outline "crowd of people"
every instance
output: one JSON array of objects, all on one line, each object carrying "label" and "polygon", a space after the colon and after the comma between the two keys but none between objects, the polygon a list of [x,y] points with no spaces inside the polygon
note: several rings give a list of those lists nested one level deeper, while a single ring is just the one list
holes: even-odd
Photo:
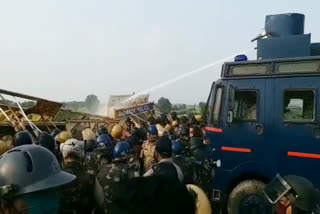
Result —
[{"label": "crowd of people", "polygon": [[27,129],[16,133],[11,146],[4,142],[0,142],[0,151],[2,155],[0,159],[0,195],[1,205],[0,214],[41,213],[55,214],[60,213],[117,213],[191,213],[211,213],[210,199],[211,172],[213,164],[210,158],[210,147],[206,144],[201,125],[201,116],[194,117],[190,120],[186,117],[177,118],[176,114],[172,114],[168,117],[163,115],[159,118],[149,117],[147,124],[143,124],[131,117],[127,119],[124,125],[116,124],[109,131],[105,126],[101,126],[96,133],[89,127],[82,130],[81,136],[56,129],[50,133],[42,132],[36,139]]},{"label": "crowd of people", "polygon": [[[89,127],[81,130],[81,134],[54,129],[50,134],[45,132],[40,133],[38,137],[33,136],[27,129],[16,133],[11,144],[0,140],[0,214],[40,214],[44,213],[53,214],[130,214],[159,213],[174,214],[178,213],[191,214],[209,214],[214,213],[211,207],[211,194],[215,168],[217,163],[212,159],[212,149],[205,137],[201,121],[201,116],[178,118],[174,113],[168,116],[163,115],[157,119],[152,116],[148,118],[147,124],[140,123],[134,118],[128,118],[123,125],[116,124],[109,130],[103,125],[95,132]],[[281,214],[299,213],[294,210],[304,210],[319,209],[314,213],[320,213],[320,209],[316,206],[320,198],[320,193],[306,179],[295,176],[277,177],[266,187],[265,194],[271,204],[276,204],[274,213]],[[283,192],[279,191],[280,185],[284,185]]]}]

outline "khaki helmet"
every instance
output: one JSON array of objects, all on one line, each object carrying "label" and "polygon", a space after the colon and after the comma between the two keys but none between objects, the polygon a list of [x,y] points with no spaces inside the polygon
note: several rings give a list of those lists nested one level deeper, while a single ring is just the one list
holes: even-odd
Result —
[{"label": "khaki helmet", "polygon": [[172,122],[172,126],[175,127],[179,126],[178,120],[177,122],[176,120]]},{"label": "khaki helmet", "polygon": [[69,132],[65,131],[62,131],[58,136],[57,141],[61,143],[63,143],[67,141],[68,139],[72,138],[72,136]]},{"label": "khaki helmet", "polygon": [[159,124],[156,124],[157,131],[158,130],[163,129],[163,126]]},{"label": "khaki helmet", "polygon": [[121,138],[123,129],[122,128],[119,124],[115,124],[117,125],[114,125],[111,131],[111,136],[116,139],[120,139]]},{"label": "khaki helmet", "polygon": [[197,186],[192,184],[188,184],[187,187],[187,188],[190,192],[194,192],[196,195],[197,196],[196,201],[196,214],[211,214],[212,212],[212,211],[209,199],[208,198],[202,189]]},{"label": "khaki helmet", "polygon": [[202,115],[200,114],[196,115],[195,114],[195,119],[197,122],[201,122],[202,120]]},{"label": "khaki helmet", "polygon": [[164,128],[160,128],[156,130],[158,130],[158,133],[159,137],[166,136],[164,135],[169,135],[168,131],[166,131],[168,130]]},{"label": "khaki helmet", "polygon": [[82,133],[83,140],[87,141],[96,140],[96,135],[92,130],[91,128],[87,128],[83,130]]},{"label": "khaki helmet", "polygon": [[167,124],[165,127],[165,128],[169,133],[172,129],[172,128],[170,124]]},{"label": "khaki helmet", "polygon": [[1,141],[2,141],[6,142],[9,146],[13,147],[13,137],[10,135],[5,135],[7,136],[3,136],[0,140]]},{"label": "khaki helmet", "polygon": [[13,148],[12,144],[9,144],[9,143],[2,140],[0,140],[0,155],[4,154],[6,152],[12,148]]}]

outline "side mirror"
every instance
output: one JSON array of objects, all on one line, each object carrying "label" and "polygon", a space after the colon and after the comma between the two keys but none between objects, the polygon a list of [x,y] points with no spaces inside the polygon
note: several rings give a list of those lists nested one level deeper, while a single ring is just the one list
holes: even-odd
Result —
[{"label": "side mirror", "polygon": [[228,123],[232,123],[233,121],[233,111],[228,111],[227,120]]}]

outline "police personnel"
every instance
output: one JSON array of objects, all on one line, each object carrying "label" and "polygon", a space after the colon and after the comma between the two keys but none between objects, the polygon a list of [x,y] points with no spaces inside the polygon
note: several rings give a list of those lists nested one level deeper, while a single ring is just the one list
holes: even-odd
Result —
[{"label": "police personnel", "polygon": [[275,212],[278,214],[312,213],[319,213],[320,197],[320,191],[316,190],[312,183],[304,177],[293,175],[287,175],[283,177],[277,174],[275,178],[264,188],[264,193],[267,199],[274,204],[276,204],[275,208]]},{"label": "police personnel", "polygon": [[42,213],[51,214],[58,214],[60,209],[60,197],[57,193],[57,188],[74,180],[76,176],[62,171],[55,157],[49,150],[37,145],[24,145],[13,149],[3,155],[0,161],[0,193],[1,203],[0,214],[38,214]]},{"label": "police personnel", "polygon": [[[119,184],[119,191],[116,192],[114,196],[114,201],[111,205],[108,213],[113,214],[206,214],[208,213],[196,212],[195,209],[196,204],[204,205],[201,199],[196,201],[192,194],[189,193],[187,188],[177,180],[168,179],[162,176],[150,176],[146,177],[141,177],[128,180]],[[203,206],[197,208],[201,211],[204,211]]]},{"label": "police personnel", "polygon": [[63,188],[63,204],[62,213],[81,213],[85,214],[90,213],[94,210],[96,204],[94,200],[95,182],[95,178],[92,174],[88,173],[86,169],[82,166],[82,162],[84,155],[84,143],[73,138],[71,138],[64,143],[60,145],[60,149],[62,153],[64,161],[63,165],[63,169],[68,172],[72,174],[76,175],[76,179],[72,182]]},{"label": "police personnel", "polygon": [[195,164],[196,160],[192,157],[186,157],[184,154],[185,150],[183,144],[179,141],[177,140],[172,143],[173,162],[178,165],[181,169],[183,173],[184,177],[184,183],[187,184],[194,184],[196,183]]},{"label": "police personnel", "polygon": [[144,172],[148,171],[151,167],[152,165],[156,163],[155,150],[156,146],[156,142],[158,139],[158,131],[156,126],[155,125],[151,125],[150,127],[149,125],[147,132],[148,136],[148,140],[146,141],[142,144],[142,148],[140,156],[141,159],[143,159],[144,167]]},{"label": "police personnel", "polygon": [[114,141],[116,142],[120,142],[122,138],[123,129],[122,126],[119,125],[119,124],[115,124],[117,125],[114,125],[111,131],[111,135]]},{"label": "police personnel", "polygon": [[114,145],[110,137],[106,134],[103,134],[97,137],[96,148],[91,152],[87,153],[84,160],[84,167],[87,168],[89,173],[95,175],[97,175],[102,165],[106,164],[111,163],[112,159],[112,153]]},{"label": "police personnel", "polygon": [[185,150],[185,154],[188,156],[190,156],[190,143],[189,132],[189,128],[187,126],[183,125],[179,127],[178,132],[178,139],[184,146]]},{"label": "police personnel", "polygon": [[193,136],[190,141],[190,147],[191,155],[197,159],[199,161],[203,161],[207,159],[209,159],[211,151],[209,146],[204,144],[204,138],[201,130],[199,126],[195,126]]},{"label": "police personnel", "polygon": [[56,155],[57,154],[55,148],[56,150],[55,142],[54,138],[50,135],[45,132],[42,132],[39,137],[39,140],[35,143],[38,145],[42,146],[46,148],[54,154]]},{"label": "police personnel", "polygon": [[127,142],[123,141],[116,144],[114,148],[113,155],[113,160],[111,164],[107,164],[102,166],[99,173],[97,177],[99,183],[104,192],[104,200],[102,209],[103,209],[105,213],[109,213],[108,212],[109,207],[112,202],[114,193],[118,191],[119,186],[118,185],[120,181],[126,180],[134,177],[137,175],[135,167],[130,164],[130,160],[132,156],[132,150],[130,146]]},{"label": "police personnel", "polygon": [[158,162],[158,163],[153,165],[144,175],[144,176],[161,175],[171,179],[176,179],[183,183],[184,179],[183,173],[180,167],[173,162],[172,157],[172,144],[168,136],[163,136],[159,138],[159,139],[156,143],[156,149],[155,147],[156,154],[156,158]]}]

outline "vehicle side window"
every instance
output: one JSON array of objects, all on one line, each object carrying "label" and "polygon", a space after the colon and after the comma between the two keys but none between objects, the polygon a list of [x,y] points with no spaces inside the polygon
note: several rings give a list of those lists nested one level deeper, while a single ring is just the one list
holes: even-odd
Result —
[{"label": "vehicle side window", "polygon": [[284,93],[283,117],[283,120],[287,122],[310,122],[314,121],[315,117],[315,94],[314,90],[310,89],[306,90],[285,90]]},{"label": "vehicle side window", "polygon": [[235,120],[248,121],[256,121],[257,119],[257,115],[258,97],[258,93],[259,92],[250,90],[250,91],[241,90],[239,91],[235,91],[234,110],[233,109],[234,118]]},{"label": "vehicle side window", "polygon": [[223,89],[222,87],[218,87],[216,91],[215,101],[213,111],[213,121],[214,123],[218,123],[219,119],[220,119],[220,115],[222,102]]},{"label": "vehicle side window", "polygon": [[209,98],[207,104],[207,111],[206,116],[207,120],[207,124],[212,124],[212,120],[214,101],[214,91],[215,93],[214,87],[212,87]]}]

